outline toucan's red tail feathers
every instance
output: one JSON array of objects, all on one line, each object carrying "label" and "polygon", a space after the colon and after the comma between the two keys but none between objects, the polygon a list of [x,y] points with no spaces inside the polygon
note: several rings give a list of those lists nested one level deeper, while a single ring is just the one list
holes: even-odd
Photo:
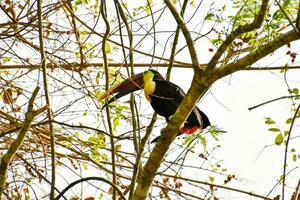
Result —
[{"label": "toucan's red tail feathers", "polygon": [[184,134],[192,134],[196,132],[199,128],[198,126],[193,126],[195,127],[182,127],[180,130],[181,133]]}]

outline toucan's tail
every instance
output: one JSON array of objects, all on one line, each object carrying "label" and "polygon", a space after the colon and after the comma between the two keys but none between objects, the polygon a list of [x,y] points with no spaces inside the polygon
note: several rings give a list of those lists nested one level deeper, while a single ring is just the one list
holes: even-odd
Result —
[{"label": "toucan's tail", "polygon": [[198,110],[201,116],[202,122],[202,127],[200,128],[204,129],[209,126],[211,125],[211,124],[208,117],[207,116],[204,112],[203,112],[197,107]]}]

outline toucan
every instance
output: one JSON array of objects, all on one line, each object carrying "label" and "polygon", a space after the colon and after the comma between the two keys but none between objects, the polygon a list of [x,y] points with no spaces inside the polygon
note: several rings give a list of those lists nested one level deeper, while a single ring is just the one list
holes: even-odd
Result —
[{"label": "toucan", "polygon": [[[169,81],[165,80],[161,74],[158,71],[151,69],[143,72],[135,75],[125,80],[119,84],[113,87],[100,96],[98,99],[100,101],[104,99],[113,94],[118,93],[108,100],[104,105],[105,106],[119,98],[135,91],[142,89],[144,89],[144,93],[146,98],[150,103],[155,112],[166,119],[167,123],[170,119],[170,118],[175,112],[177,108],[182,101],[185,95],[184,91],[180,87]],[[195,107],[190,114],[187,119],[183,126],[180,130],[178,135],[185,134],[193,134],[198,130],[204,129],[210,125],[210,121],[206,114],[201,111],[198,107]],[[151,141],[151,143],[156,142],[160,136]]]}]

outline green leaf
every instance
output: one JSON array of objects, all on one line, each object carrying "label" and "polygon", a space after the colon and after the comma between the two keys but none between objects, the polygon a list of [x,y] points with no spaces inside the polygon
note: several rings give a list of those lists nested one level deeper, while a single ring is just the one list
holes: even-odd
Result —
[{"label": "green leaf", "polygon": [[299,89],[298,88],[294,88],[292,91],[292,93],[296,94],[297,96],[299,93]]},{"label": "green leaf", "polygon": [[151,13],[150,7],[148,6],[146,6],[145,9],[147,15],[150,15]]},{"label": "green leaf", "polygon": [[270,118],[265,118],[265,124],[275,124],[275,121]]},{"label": "green leaf", "polygon": [[289,133],[290,132],[286,130],[285,132],[284,130],[284,136],[287,136]]},{"label": "green leaf", "polygon": [[120,122],[120,119],[119,118],[115,118],[113,121],[113,130],[117,130],[115,129],[119,126]]},{"label": "green leaf", "polygon": [[4,57],[3,60],[4,63],[9,62],[13,59],[10,57]]},{"label": "green leaf", "polygon": [[207,142],[206,138],[201,135],[199,135],[199,141],[200,139],[202,146],[203,144],[204,149],[208,148],[207,147]]},{"label": "green leaf", "polygon": [[81,166],[82,166],[84,170],[88,170],[89,165],[85,163],[82,163]]},{"label": "green leaf", "polygon": [[284,137],[281,133],[277,135],[275,139],[275,144],[277,145],[281,145],[282,144],[284,140]]},{"label": "green leaf", "polygon": [[294,163],[297,159],[297,155],[295,154],[294,153],[293,158],[292,156]]},{"label": "green leaf", "polygon": [[77,5],[78,5],[82,4],[82,0],[76,0],[75,3]]},{"label": "green leaf", "polygon": [[195,0],[191,0],[190,4],[192,7],[196,7],[196,5]]},{"label": "green leaf", "polygon": [[97,144],[99,140],[99,138],[95,136],[90,136],[88,139],[88,141],[92,143]]},{"label": "green leaf", "polygon": [[268,130],[272,132],[280,132],[280,129],[276,128],[269,128]]},{"label": "green leaf", "polygon": [[210,176],[209,179],[210,182],[214,182],[214,177]]},{"label": "green leaf", "polygon": [[293,118],[289,118],[286,120],[286,124],[291,124],[293,120]]},{"label": "green leaf", "polygon": [[295,89],[288,89],[288,91],[291,95],[292,94],[298,95],[299,93],[299,89],[297,88],[293,88]]},{"label": "green leaf", "polygon": [[108,41],[106,41],[105,44],[105,51],[106,53],[110,53],[112,49]]},{"label": "green leaf", "polygon": [[213,20],[214,14],[212,13],[208,13],[205,18],[205,20]]},{"label": "green leaf", "polygon": [[211,43],[215,45],[217,45],[221,43],[222,42],[224,41],[219,38],[217,38],[215,39],[210,40]]}]

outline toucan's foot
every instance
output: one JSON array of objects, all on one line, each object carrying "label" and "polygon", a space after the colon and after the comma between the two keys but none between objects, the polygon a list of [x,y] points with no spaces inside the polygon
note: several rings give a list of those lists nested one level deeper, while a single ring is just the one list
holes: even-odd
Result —
[{"label": "toucan's foot", "polygon": [[161,135],[164,134],[165,130],[167,129],[163,128],[162,128],[160,132]]},{"label": "toucan's foot", "polygon": [[[153,143],[157,142],[157,140],[162,136],[159,136],[157,137],[150,142]],[[162,129],[161,129],[160,133],[161,135],[164,134],[165,130],[165,128],[164,128]]]},{"label": "toucan's foot", "polygon": [[158,137],[157,137],[150,142],[152,143],[156,143],[160,137],[159,135]]},{"label": "toucan's foot", "polygon": [[168,122],[169,122],[173,116],[172,114],[171,116],[168,116],[170,117],[165,120]]}]

